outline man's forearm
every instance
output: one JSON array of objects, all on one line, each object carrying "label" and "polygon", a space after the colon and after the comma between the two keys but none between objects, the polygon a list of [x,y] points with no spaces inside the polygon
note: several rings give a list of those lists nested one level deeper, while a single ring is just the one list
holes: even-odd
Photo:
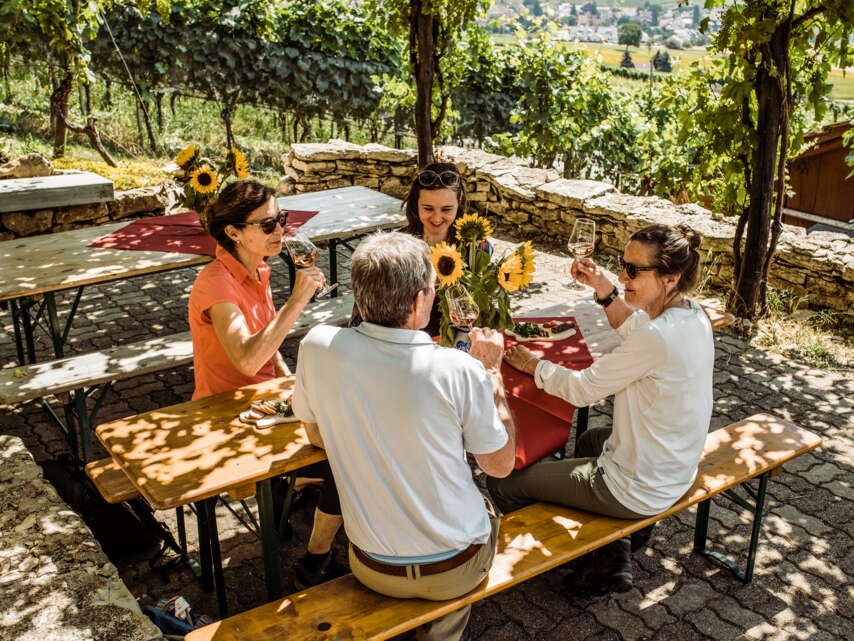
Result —
[{"label": "man's forearm", "polygon": [[516,426],[513,416],[506,398],[506,393],[503,382],[503,378],[500,372],[491,372],[494,402],[500,418],[504,426],[513,449],[515,452],[516,436]]}]

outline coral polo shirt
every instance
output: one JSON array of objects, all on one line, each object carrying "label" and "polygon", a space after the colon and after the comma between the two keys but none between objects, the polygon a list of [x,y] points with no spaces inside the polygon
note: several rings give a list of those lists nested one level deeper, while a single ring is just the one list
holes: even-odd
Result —
[{"label": "coral polo shirt", "polygon": [[271,379],[276,376],[272,358],[253,376],[242,375],[229,359],[218,338],[209,315],[210,308],[217,303],[230,302],[238,306],[243,314],[250,332],[254,334],[267,326],[274,318],[275,312],[270,285],[270,267],[264,262],[258,267],[256,279],[229,251],[217,246],[215,260],[204,267],[197,277],[191,291],[188,308],[189,323],[193,342],[195,387],[193,399],[203,397]]}]

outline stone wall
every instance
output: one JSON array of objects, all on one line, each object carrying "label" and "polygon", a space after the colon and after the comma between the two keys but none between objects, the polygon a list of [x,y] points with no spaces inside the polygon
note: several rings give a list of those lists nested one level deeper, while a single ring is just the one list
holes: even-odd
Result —
[{"label": "stone wall", "polygon": [[161,633],[141,611],[134,598],[81,518],[61,500],[53,486],[43,478],[41,470],[19,438],[0,434],[0,631],[0,638],[22,641],[163,641]]},{"label": "stone wall", "polygon": [[[677,205],[661,198],[632,196],[616,192],[611,185],[594,181],[561,179],[555,171],[532,168],[517,159],[449,146],[437,148],[437,157],[457,164],[466,181],[469,200],[473,207],[490,218],[498,228],[509,228],[523,237],[564,246],[576,217],[583,216],[596,220],[599,239],[596,253],[615,257],[620,254],[630,234],[651,223],[687,223],[703,234],[704,274],[711,286],[722,289],[730,288],[733,271],[732,239],[736,228],[732,220],[693,204]],[[405,196],[416,166],[415,151],[392,149],[374,144],[360,146],[334,139],[327,144],[295,144],[283,160],[286,176],[278,186],[282,194],[300,193],[356,185],[363,185],[400,198]],[[784,225],[770,276],[771,286],[808,297],[809,304],[849,313],[854,307],[854,239],[840,233],[818,232],[807,235],[802,228]]]},{"label": "stone wall", "polygon": [[170,181],[159,185],[115,192],[115,199],[109,202],[72,206],[53,209],[0,213],[0,241],[36,234],[63,231],[120,221],[127,218],[160,215],[175,207],[179,202],[180,188]]}]

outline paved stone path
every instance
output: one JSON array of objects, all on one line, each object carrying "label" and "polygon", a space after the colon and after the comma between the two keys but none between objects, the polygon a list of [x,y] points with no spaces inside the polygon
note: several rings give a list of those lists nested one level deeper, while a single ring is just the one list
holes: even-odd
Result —
[{"label": "paved stone path", "polygon": [[[824,447],[795,461],[769,483],[769,503],[753,584],[745,586],[707,560],[691,554],[694,510],[663,521],[655,531],[649,547],[635,557],[636,588],[622,595],[592,599],[572,597],[561,592],[562,569],[555,570],[475,606],[470,627],[474,639],[485,641],[536,639],[602,641],[679,640],[854,640],[854,473],[854,376],[850,373],[817,370],[749,346],[734,337],[718,335],[713,429],[760,411],[770,411],[823,435]],[[198,270],[189,269],[87,289],[71,335],[68,353],[91,351],[115,344],[185,330],[188,291]],[[225,576],[232,612],[265,603],[259,545],[221,505],[217,510],[226,567]],[[99,420],[109,420],[188,400],[193,388],[192,368],[186,367],[118,383],[103,407]],[[134,595],[146,604],[161,597],[184,593],[198,612],[216,613],[214,596],[202,593],[190,570],[178,569],[164,574],[151,570],[146,562],[118,561],[117,566]],[[0,408],[0,433],[19,435],[40,462],[64,452],[64,441],[37,403]],[[558,304],[565,296],[567,258],[551,252],[540,257],[539,284],[519,298],[520,312]],[[713,506],[709,537],[714,546],[745,552],[749,534],[747,515],[720,501]],[[290,560],[303,553],[311,511],[303,510],[294,514],[295,536],[283,555],[284,580],[291,581]],[[9,311],[1,311],[5,332],[0,337],[0,365],[14,363]],[[274,258],[274,297],[280,305],[286,296],[285,268]],[[591,409],[591,427],[610,424],[609,402]],[[293,367],[297,345],[292,341],[284,346],[285,357]],[[174,527],[174,513],[159,513],[157,517]],[[193,517],[188,513],[191,547],[195,548]],[[41,339],[42,358],[48,358],[48,343]],[[338,548],[343,551],[344,537],[339,535]],[[498,240],[498,253],[506,245]],[[71,295],[62,295],[67,306]]]}]

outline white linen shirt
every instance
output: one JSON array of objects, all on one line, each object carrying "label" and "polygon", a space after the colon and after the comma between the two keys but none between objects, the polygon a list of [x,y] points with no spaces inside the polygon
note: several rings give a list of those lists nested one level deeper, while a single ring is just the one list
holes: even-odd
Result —
[{"label": "white linen shirt", "polygon": [[345,529],[351,542],[369,554],[393,557],[410,557],[444,553],[487,541],[491,529],[483,497],[474,482],[465,451],[475,454],[492,453],[505,445],[508,437],[494,404],[491,379],[481,363],[462,351],[437,346],[425,332],[392,328],[364,322],[357,328],[313,327],[300,344],[293,402],[294,414],[301,420],[318,424],[338,490]]},{"label": "white linen shirt", "polygon": [[613,394],[613,432],[606,442],[598,461],[608,489],[623,506],[639,514],[652,515],[666,510],[684,494],[694,481],[710,424],[712,401],[714,345],[711,325],[705,312],[692,300],[687,307],[669,308],[652,321],[643,311],[635,311],[616,331],[623,341],[614,351],[603,356],[585,370],[576,371],[541,360],[535,371],[535,380],[538,387],[579,407],[590,405]]}]

